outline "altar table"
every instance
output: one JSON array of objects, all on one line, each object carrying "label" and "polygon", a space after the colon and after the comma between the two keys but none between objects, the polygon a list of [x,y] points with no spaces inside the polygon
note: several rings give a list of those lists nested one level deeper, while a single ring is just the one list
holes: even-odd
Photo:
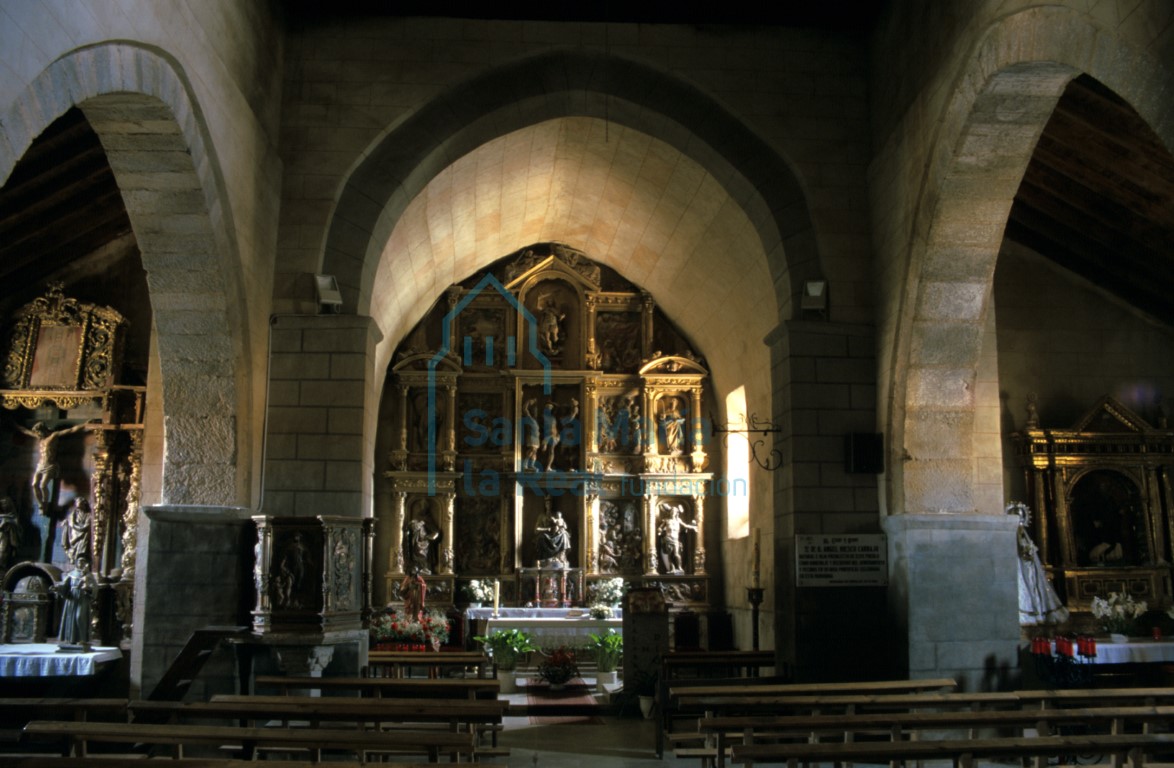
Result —
[{"label": "altar table", "polygon": [[613,618],[601,620],[590,618],[585,609],[513,608],[501,608],[495,617],[492,609],[467,609],[466,615],[475,629],[474,634],[489,634],[496,630],[519,629],[531,633],[535,646],[549,650],[560,646],[579,647],[590,645],[590,634],[603,635],[610,629],[622,634],[622,618]]},{"label": "altar table", "polygon": [[1157,663],[1174,661],[1174,640],[1156,640],[1141,638],[1131,638],[1130,642],[1116,643],[1097,637],[1095,663],[1107,664]]},{"label": "altar table", "polygon": [[0,677],[36,677],[91,676],[97,673],[101,665],[122,658],[122,651],[116,647],[95,647],[88,653],[60,651],[54,643],[18,643],[0,645]]}]

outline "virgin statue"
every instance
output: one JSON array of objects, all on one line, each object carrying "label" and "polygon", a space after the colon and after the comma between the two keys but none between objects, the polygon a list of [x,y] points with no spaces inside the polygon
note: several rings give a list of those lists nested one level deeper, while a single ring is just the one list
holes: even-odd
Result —
[{"label": "virgin statue", "polygon": [[1023,502],[1011,502],[1006,509],[1007,514],[1017,515],[1019,519],[1017,530],[1019,623],[1024,626],[1060,624],[1068,619],[1069,612],[1061,603],[1049,580],[1040,560],[1038,548],[1029,536],[1027,529],[1030,522],[1030,509]]}]

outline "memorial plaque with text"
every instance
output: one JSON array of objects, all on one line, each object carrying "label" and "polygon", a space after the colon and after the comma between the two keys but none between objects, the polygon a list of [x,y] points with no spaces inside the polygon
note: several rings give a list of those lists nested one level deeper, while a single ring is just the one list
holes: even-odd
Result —
[{"label": "memorial plaque with text", "polygon": [[884,534],[850,534],[846,535],[796,535],[796,573],[797,587],[887,586],[887,543]]}]

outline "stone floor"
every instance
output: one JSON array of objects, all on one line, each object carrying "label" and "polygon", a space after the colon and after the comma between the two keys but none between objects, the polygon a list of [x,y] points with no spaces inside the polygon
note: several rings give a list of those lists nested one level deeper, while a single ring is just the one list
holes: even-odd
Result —
[{"label": "stone floor", "polygon": [[517,768],[635,768],[671,764],[692,768],[697,763],[676,759],[671,754],[657,760],[655,753],[655,721],[632,717],[605,716],[592,722],[552,725],[533,725],[528,717],[508,717],[498,743],[511,749],[510,757],[492,760],[493,764],[505,764]]}]

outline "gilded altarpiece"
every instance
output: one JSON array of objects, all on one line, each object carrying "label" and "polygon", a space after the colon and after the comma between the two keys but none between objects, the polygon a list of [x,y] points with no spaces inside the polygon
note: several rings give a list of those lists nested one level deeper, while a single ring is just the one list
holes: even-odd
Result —
[{"label": "gilded altarpiece", "polygon": [[[16,497],[3,499],[5,516],[14,516],[25,531],[18,548],[6,548],[5,568],[13,567],[18,559],[56,564],[65,567],[85,560],[102,587],[100,630],[106,641],[128,640],[130,636],[142,462],[145,387],[122,384],[121,370],[127,322],[115,309],[83,302],[65,295],[60,284],[53,284],[45,294],[19,309],[9,320],[0,404],[11,414],[5,420],[18,448],[5,459],[3,472],[11,477],[23,476],[25,482],[8,485]],[[89,505],[88,519],[72,513],[82,502]],[[70,541],[61,541],[63,533],[70,533]]]},{"label": "gilded altarpiece", "polygon": [[1122,591],[1148,602],[1151,608],[1167,608],[1171,602],[1171,545],[1174,540],[1171,473],[1174,468],[1174,430],[1156,427],[1112,397],[1105,396],[1071,428],[1041,428],[1033,403],[1026,427],[1012,436],[1025,474],[1030,506],[1035,512],[1033,537],[1056,587],[1070,610],[1088,610],[1094,597]]},{"label": "gilded altarpiece", "polygon": [[389,568],[384,578],[388,597],[396,601],[405,576],[419,572],[429,585],[429,602],[455,599],[468,579],[498,580],[502,604],[581,605],[590,602],[593,581],[619,576],[636,585],[659,585],[674,606],[704,608],[709,600],[705,558],[705,501],[710,483],[701,418],[709,372],[681,335],[658,311],[653,297],[570,247],[546,243],[528,247],[452,288],[396,350],[384,396],[394,398],[382,429],[392,436],[380,530]]}]

